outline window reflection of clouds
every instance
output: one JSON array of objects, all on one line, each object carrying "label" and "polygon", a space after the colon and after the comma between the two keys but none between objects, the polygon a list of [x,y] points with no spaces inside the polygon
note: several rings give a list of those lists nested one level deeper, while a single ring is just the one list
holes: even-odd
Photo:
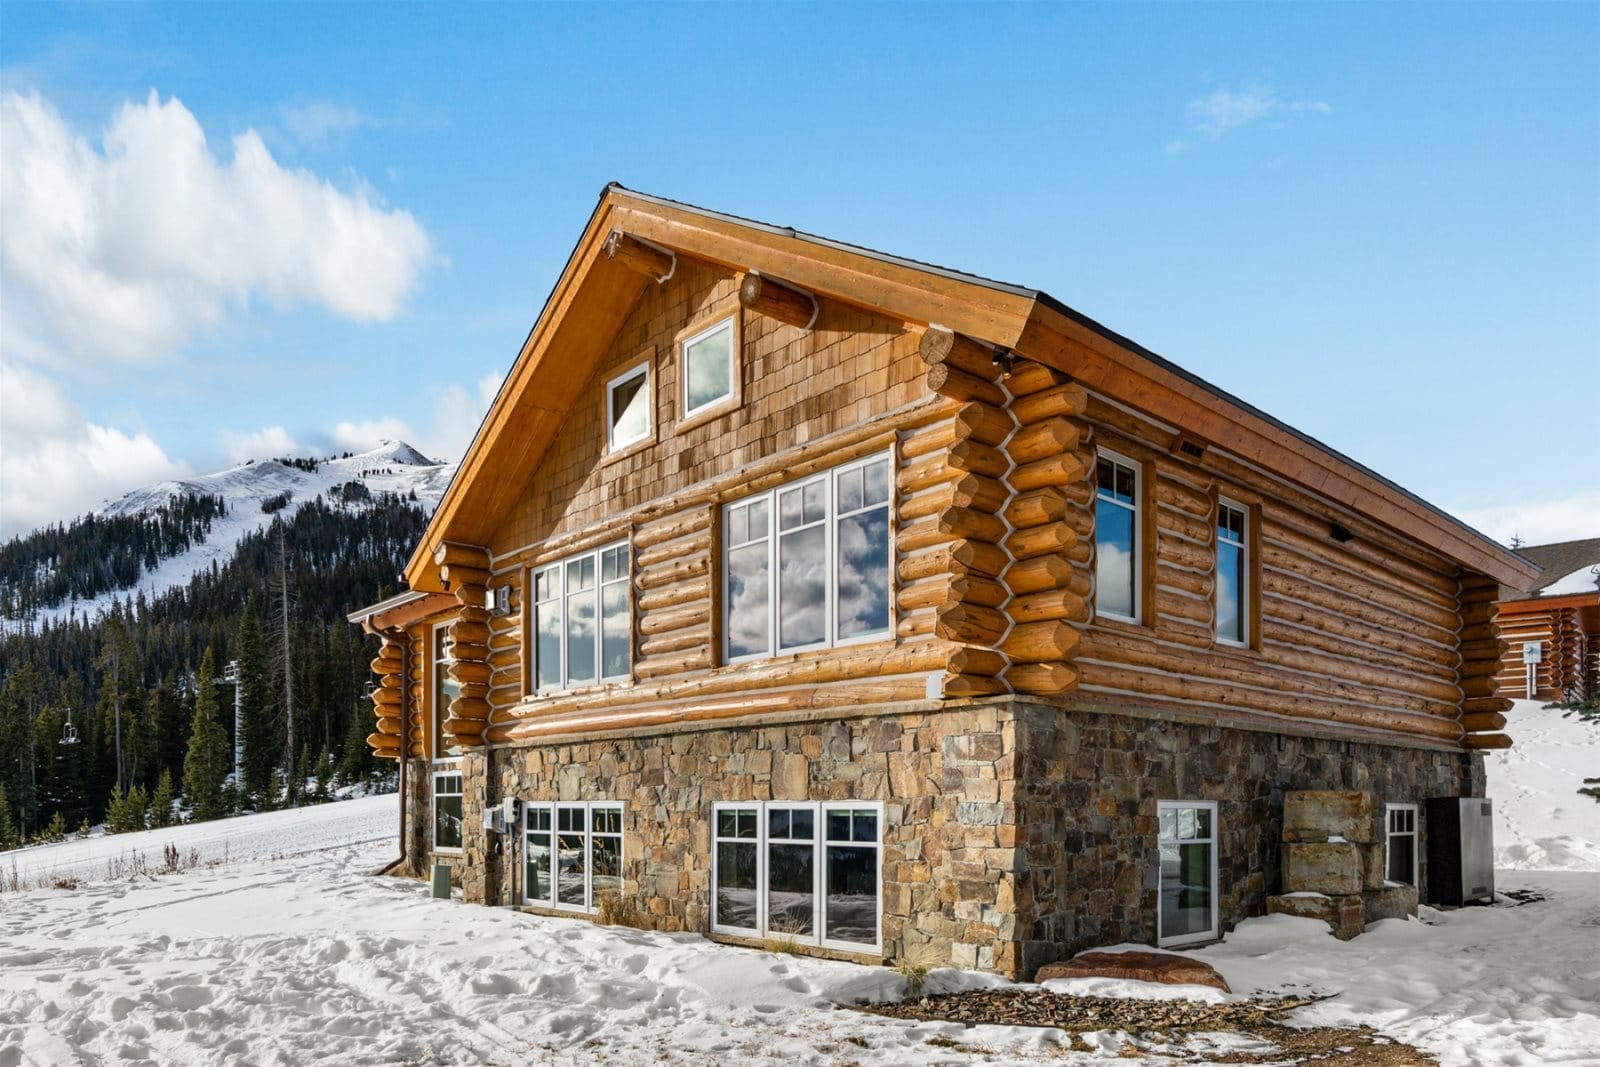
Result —
[{"label": "window reflection of clouds", "polygon": [[727,635],[729,655],[734,658],[766,652],[769,648],[769,564],[767,542],[762,540],[730,550],[728,554],[728,618]]},{"label": "window reflection of clouds", "polygon": [[730,321],[713,328],[713,332],[684,344],[686,411],[693,412],[731,394],[731,345],[732,329]]},{"label": "window reflection of clouds", "polygon": [[779,537],[779,644],[784,649],[820,643],[826,639],[827,577],[826,528],[817,524]]},{"label": "window reflection of clouds", "polygon": [[1099,611],[1131,617],[1134,613],[1133,580],[1133,557],[1131,539],[1122,543],[1108,541],[1098,544],[1096,594]]},{"label": "window reflection of clouds", "polygon": [[889,621],[888,588],[888,517],[886,507],[842,519],[838,526],[839,570],[836,587],[839,637],[846,638],[887,630]]}]

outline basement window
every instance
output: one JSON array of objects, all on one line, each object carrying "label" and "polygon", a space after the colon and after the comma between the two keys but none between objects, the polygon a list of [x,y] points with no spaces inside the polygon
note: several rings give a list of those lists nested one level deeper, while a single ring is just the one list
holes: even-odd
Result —
[{"label": "basement window", "polygon": [[1140,617],[1140,470],[1138,464],[1124,456],[1102,450],[1097,459],[1097,492],[1095,525],[1096,561],[1095,611],[1097,615],[1137,623]]},{"label": "basement window", "polygon": [[1388,804],[1386,808],[1386,848],[1385,877],[1387,881],[1416,886],[1418,881],[1417,819],[1418,807],[1414,804]]},{"label": "basement window", "polygon": [[606,385],[606,406],[607,452],[618,452],[649,438],[651,431],[651,387],[649,362],[644,362],[631,367],[609,380]]},{"label": "basement window", "polygon": [[435,852],[460,852],[463,846],[463,778],[459,772],[443,772],[433,774],[433,848]]},{"label": "basement window", "polygon": [[576,555],[533,570],[535,642],[533,675],[538,693],[597,683],[627,679],[630,668],[632,625],[629,594],[629,549],[625,541]]},{"label": "basement window", "polygon": [[731,317],[689,336],[681,341],[679,362],[681,411],[680,422],[711,411],[722,402],[734,399],[737,378],[736,348],[734,322]]},{"label": "basement window", "polygon": [[807,649],[830,647],[886,637],[890,631],[889,520],[890,460],[879,454],[731,504],[724,509],[725,657],[730,662]]},{"label": "basement window", "polygon": [[1218,936],[1217,885],[1217,806],[1215,802],[1195,801],[1161,801],[1158,805],[1159,889],[1157,940],[1159,946],[1170,946],[1213,940]]},{"label": "basement window", "polygon": [[854,951],[877,950],[881,945],[881,803],[719,803],[713,805],[713,931],[741,936],[793,938],[797,943]]},{"label": "basement window", "polygon": [[524,806],[524,876],[522,898],[525,904],[556,909],[589,912],[597,911],[603,894],[622,892],[622,804],[618,802],[531,803]]}]

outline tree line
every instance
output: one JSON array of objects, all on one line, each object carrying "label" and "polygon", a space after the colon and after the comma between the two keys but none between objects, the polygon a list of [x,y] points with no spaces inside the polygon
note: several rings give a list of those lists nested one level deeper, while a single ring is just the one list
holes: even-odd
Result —
[{"label": "tree line", "polygon": [[[233,559],[157,596],[115,600],[104,616],[43,622],[32,630],[0,636],[0,842],[47,837],[105,819],[110,829],[133,829],[179,817],[204,818],[310,800],[336,778],[359,781],[377,770],[364,738],[373,725],[365,693],[378,643],[345,621],[348,612],[392,593],[396,575],[427,522],[420,506],[393,494],[376,494],[369,506],[356,510],[318,498],[242,540]],[[244,744],[244,761],[234,775],[235,700]],[[0,568],[0,585],[13,581],[12,572]]]}]

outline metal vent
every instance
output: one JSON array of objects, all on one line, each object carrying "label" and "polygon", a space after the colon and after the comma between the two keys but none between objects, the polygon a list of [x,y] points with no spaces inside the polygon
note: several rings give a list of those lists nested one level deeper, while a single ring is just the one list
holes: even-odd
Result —
[{"label": "metal vent", "polygon": [[1179,443],[1179,451],[1185,455],[1195,459],[1199,459],[1203,457],[1205,450],[1204,446],[1187,439],[1182,439]]}]

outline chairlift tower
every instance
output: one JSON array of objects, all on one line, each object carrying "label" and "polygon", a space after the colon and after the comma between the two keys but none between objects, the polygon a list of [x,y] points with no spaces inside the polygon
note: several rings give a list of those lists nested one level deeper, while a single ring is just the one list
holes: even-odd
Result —
[{"label": "chairlift tower", "polygon": [[243,733],[241,689],[238,672],[238,661],[236,659],[229,662],[225,667],[222,675],[214,680],[217,685],[232,685],[234,693],[234,723],[233,768],[236,783],[242,783]]}]

